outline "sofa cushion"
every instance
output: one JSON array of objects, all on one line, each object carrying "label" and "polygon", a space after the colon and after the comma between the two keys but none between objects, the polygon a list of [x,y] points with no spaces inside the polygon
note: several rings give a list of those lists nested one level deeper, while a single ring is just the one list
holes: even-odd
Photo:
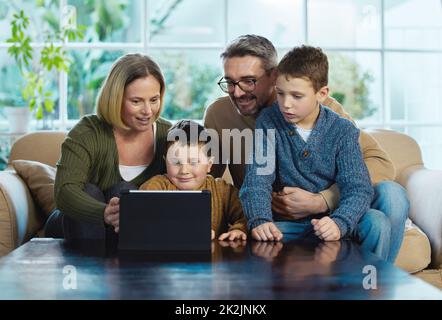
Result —
[{"label": "sofa cushion", "polygon": [[395,262],[396,266],[410,273],[416,273],[426,268],[431,263],[431,246],[428,237],[414,224],[408,218],[406,225],[406,229],[404,233],[404,239]]},{"label": "sofa cushion", "polygon": [[29,160],[41,162],[55,167],[56,163],[60,157],[61,146],[66,136],[66,132],[62,131],[38,131],[29,133],[17,139],[12,146],[9,157],[8,164],[12,164],[12,161],[17,160]]},{"label": "sofa cushion", "polygon": [[423,166],[422,154],[419,146],[415,140],[411,136],[395,131],[383,129],[376,129],[367,131],[370,135],[378,141],[380,145],[390,157],[396,169],[396,174],[398,178],[404,170],[412,166]]},{"label": "sofa cushion", "polygon": [[56,170],[55,168],[39,162],[27,160],[13,160],[12,165],[19,176],[24,180],[28,187],[37,206],[45,216],[49,216],[55,207],[54,194],[54,186]]},{"label": "sofa cushion", "polygon": [[35,204],[30,191],[25,182],[11,167],[3,171],[0,171],[0,256],[3,256],[18,246],[29,240],[43,226],[45,219],[42,214],[37,214],[38,211]]}]

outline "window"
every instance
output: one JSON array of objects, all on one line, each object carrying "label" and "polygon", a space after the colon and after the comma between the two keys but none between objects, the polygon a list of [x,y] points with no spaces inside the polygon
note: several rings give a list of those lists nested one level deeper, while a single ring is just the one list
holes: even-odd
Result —
[{"label": "window", "polygon": [[212,44],[219,45],[224,43],[224,5],[223,1],[192,0],[176,1],[168,1],[148,0],[147,3],[149,23],[145,26],[148,34],[149,43],[158,46],[177,43],[188,44]]},{"label": "window", "polygon": [[100,86],[108,73],[112,64],[117,58],[126,53],[126,50],[117,50],[91,49],[87,50],[80,50],[78,49],[70,51],[72,63],[68,76],[67,112],[67,116],[68,120],[73,120],[78,119],[84,115],[89,114],[94,112],[95,102]]},{"label": "window", "polygon": [[365,51],[343,51],[325,50],[329,59],[329,84],[331,95],[339,101],[352,116],[355,120],[361,120],[373,122],[377,122],[381,121],[382,99],[381,68],[381,55],[379,52]]},{"label": "window", "polygon": [[[333,96],[338,99],[362,127],[387,128],[403,131],[414,137],[422,146],[425,163],[431,168],[442,169],[441,153],[442,135],[442,97],[442,2],[438,0],[309,0],[120,0],[112,1],[48,0],[40,1],[24,0],[12,1],[0,0],[0,30],[8,30],[13,12],[21,8],[32,15],[32,24],[39,41],[44,41],[44,31],[58,26],[61,21],[60,13],[65,5],[76,6],[77,24],[86,26],[84,39],[77,42],[69,42],[65,46],[73,62],[69,73],[49,79],[58,103],[53,114],[45,115],[46,122],[35,127],[69,128],[83,115],[93,112],[96,96],[103,80],[116,57],[128,52],[144,52],[152,56],[162,67],[167,83],[164,116],[171,119],[188,118],[200,119],[209,103],[224,94],[215,84],[223,72],[219,55],[229,41],[241,34],[254,33],[268,37],[276,45],[280,57],[292,47],[305,43],[322,47],[329,57],[330,65],[329,83]],[[20,78],[17,67],[7,53],[8,32],[1,32],[0,37],[0,104],[7,93],[20,91]],[[7,125],[0,111],[0,125],[4,129]]]},{"label": "window", "polygon": [[228,30],[228,40],[233,39],[240,35],[252,33],[261,35],[268,38],[276,45],[280,47],[291,47],[296,44],[302,43],[304,39],[304,12],[303,7],[304,5],[302,0],[280,0],[276,1],[270,0],[231,0],[226,2],[228,7],[226,19],[226,26]]},{"label": "window", "polygon": [[82,42],[90,42],[88,43],[101,42],[109,43],[116,42],[121,42],[138,43],[142,42],[142,17],[143,0],[110,1],[100,0],[87,1],[81,0],[70,0],[66,3],[75,7],[77,12],[77,24],[86,26],[85,36]]},{"label": "window", "polygon": [[4,42],[9,36],[11,32],[4,32],[10,30],[10,26],[9,23],[13,15],[22,9],[30,17],[33,28],[30,29],[32,37],[39,41],[44,41],[45,31],[50,30],[59,26],[60,9],[60,1],[44,1],[24,0],[16,1],[0,0],[0,30],[3,30],[0,34],[0,42]]},{"label": "window", "polygon": [[323,47],[342,48],[381,48],[381,7],[382,3],[381,0],[362,0],[357,1],[347,0],[316,0],[307,2],[308,14],[308,39],[311,44]]},{"label": "window", "polygon": [[414,0],[399,1],[387,0],[385,3],[385,47],[392,49],[429,49],[442,50],[442,13],[441,2],[438,0],[426,0],[422,1]]}]

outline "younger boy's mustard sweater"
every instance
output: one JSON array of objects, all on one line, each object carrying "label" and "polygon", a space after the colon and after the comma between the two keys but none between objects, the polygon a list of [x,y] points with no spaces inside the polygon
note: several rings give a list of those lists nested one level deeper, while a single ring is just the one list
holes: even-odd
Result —
[{"label": "younger boy's mustard sweater", "polygon": [[[215,237],[217,237],[223,233],[237,229],[247,233],[246,226],[247,222],[244,216],[241,204],[239,198],[238,189],[219,178],[216,179],[212,176],[208,175],[204,183],[198,190],[209,190],[211,193],[211,214],[212,228],[215,232]],[[140,186],[140,190],[169,190],[174,191],[178,190],[176,186],[172,184],[166,175],[156,175]]]}]

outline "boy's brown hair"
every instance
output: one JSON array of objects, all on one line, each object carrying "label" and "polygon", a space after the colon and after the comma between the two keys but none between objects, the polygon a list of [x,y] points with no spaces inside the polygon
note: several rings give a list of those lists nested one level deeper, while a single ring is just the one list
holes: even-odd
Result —
[{"label": "boy's brown hair", "polygon": [[194,121],[190,120],[180,120],[171,127],[168,131],[166,149],[166,151],[176,142],[184,143],[189,146],[194,145],[198,145],[204,148],[204,150],[209,157],[211,156],[211,152],[210,148],[207,148],[207,145],[210,141],[210,136],[206,129],[201,125]]},{"label": "boy's brown hair", "polygon": [[297,78],[306,78],[311,82],[316,93],[321,88],[328,85],[328,59],[320,47],[315,47],[303,45],[299,47],[295,47],[285,54],[279,63],[277,69],[279,75],[285,75]]}]

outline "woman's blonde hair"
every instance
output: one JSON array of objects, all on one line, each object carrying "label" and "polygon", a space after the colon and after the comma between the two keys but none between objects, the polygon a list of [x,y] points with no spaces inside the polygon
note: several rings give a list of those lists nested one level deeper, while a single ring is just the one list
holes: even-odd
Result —
[{"label": "woman's blonde hair", "polygon": [[111,125],[125,129],[129,129],[124,123],[121,116],[123,103],[124,91],[127,85],[140,78],[144,78],[148,76],[153,76],[160,84],[160,108],[154,119],[156,121],[162,112],[165,89],[165,82],[164,77],[158,64],[152,60],[149,56],[137,53],[133,54],[127,54],[121,57],[114,63],[101,88],[97,97],[96,104],[97,115],[102,119]]}]

